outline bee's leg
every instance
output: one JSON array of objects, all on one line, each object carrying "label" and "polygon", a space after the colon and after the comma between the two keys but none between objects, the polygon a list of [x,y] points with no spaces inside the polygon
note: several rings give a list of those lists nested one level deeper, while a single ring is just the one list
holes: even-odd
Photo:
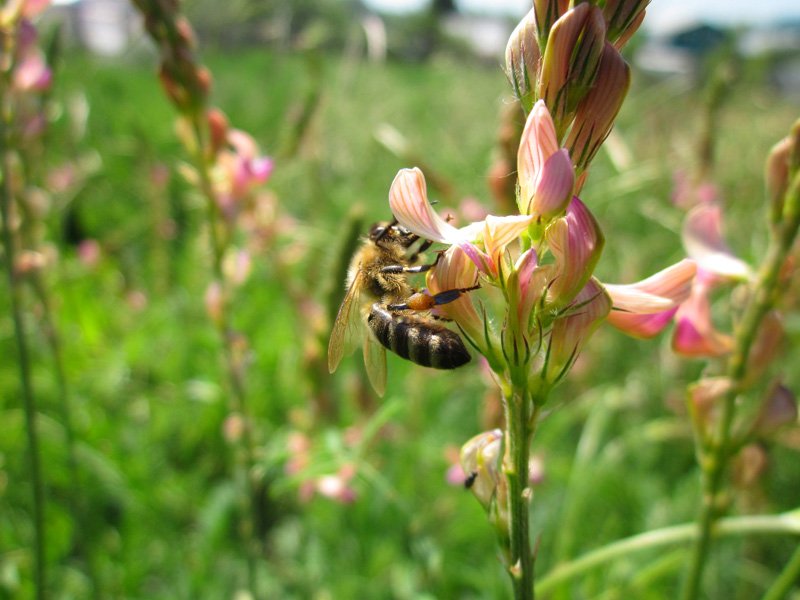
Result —
[{"label": "bee's leg", "polygon": [[[413,263],[417,261],[420,255],[430,248],[433,243],[433,240],[425,240],[415,252],[409,257],[409,261]],[[438,260],[439,253],[436,260]]]},{"label": "bee's leg", "polygon": [[469,287],[442,291],[432,296],[435,305],[447,304],[454,301],[464,293],[465,293],[479,289],[481,285],[476,285]]},{"label": "bee's leg", "polygon": [[401,265],[389,265],[382,267],[381,272],[386,273],[398,274],[403,273],[412,274],[425,272],[436,266],[441,258],[442,252],[438,253],[433,263],[408,267]]},{"label": "bee's leg", "polygon": [[413,294],[403,303],[387,305],[387,309],[396,311],[403,310],[418,310],[416,311],[428,310],[438,305],[445,304],[455,301],[463,294],[480,288],[480,284],[471,287],[446,290],[433,295],[422,292],[417,292]]}]

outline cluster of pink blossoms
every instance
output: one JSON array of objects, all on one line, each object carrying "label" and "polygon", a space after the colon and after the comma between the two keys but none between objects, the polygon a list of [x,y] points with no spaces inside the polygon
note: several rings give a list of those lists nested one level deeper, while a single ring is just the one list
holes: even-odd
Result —
[{"label": "cluster of pink blossoms", "polygon": [[523,132],[517,157],[519,215],[491,216],[457,229],[436,213],[428,201],[424,176],[418,168],[400,170],[388,193],[391,209],[400,224],[418,235],[450,246],[428,277],[430,293],[472,286],[477,280],[502,290],[508,305],[508,317],[502,320],[510,331],[497,338],[483,312],[481,316],[468,295],[440,308],[445,315],[455,321],[471,342],[495,368],[504,369],[497,348],[508,355],[507,339],[514,339],[512,351],[526,356],[548,385],[556,382],[566,373],[586,340],[604,319],[624,332],[641,337],[653,336],[666,326],[689,295],[696,268],[694,260],[683,260],[642,281],[630,285],[604,284],[592,276],[604,244],[603,233],[589,209],[574,193],[577,177],[567,149],[559,146],[554,122],[543,100],[534,105]]}]

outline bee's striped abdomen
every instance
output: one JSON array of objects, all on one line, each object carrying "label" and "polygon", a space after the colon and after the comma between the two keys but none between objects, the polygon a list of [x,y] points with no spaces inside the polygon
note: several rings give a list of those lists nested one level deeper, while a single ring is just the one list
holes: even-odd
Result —
[{"label": "bee's striped abdomen", "polygon": [[380,303],[374,303],[371,308],[367,321],[379,342],[394,353],[419,365],[441,369],[453,369],[469,362],[470,357],[459,335],[445,327],[421,318],[393,313]]}]

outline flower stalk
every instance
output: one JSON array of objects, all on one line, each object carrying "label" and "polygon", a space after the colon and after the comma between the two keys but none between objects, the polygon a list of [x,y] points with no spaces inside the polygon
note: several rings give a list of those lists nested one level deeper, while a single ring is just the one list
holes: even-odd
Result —
[{"label": "flower stalk", "polygon": [[2,221],[2,236],[15,340],[17,349],[20,380],[26,428],[27,446],[32,492],[32,513],[34,529],[33,554],[33,577],[36,600],[43,600],[47,597],[46,586],[47,577],[45,552],[46,544],[46,535],[44,515],[45,497],[41,465],[41,450],[36,419],[37,405],[31,380],[29,352],[26,329],[22,313],[22,290],[18,275],[15,271],[16,258],[15,245],[11,227],[13,194],[11,187],[11,150],[9,146],[9,120],[7,94],[7,78],[3,76],[1,97],[3,104],[3,113],[0,125],[0,157],[2,173],[2,185],[0,189],[0,221]]},{"label": "flower stalk", "polygon": [[[40,60],[39,50],[32,44],[20,43],[20,28],[30,24],[27,20],[37,9],[21,2],[5,6],[0,12],[0,58],[0,140],[0,223],[11,311],[17,355],[26,434],[28,462],[30,472],[34,537],[32,547],[34,595],[39,600],[48,597],[47,581],[46,544],[47,538],[44,514],[46,501],[41,463],[41,450],[37,420],[37,404],[31,377],[31,363],[27,331],[23,314],[23,274],[18,267],[18,257],[14,227],[21,211],[15,196],[13,181],[15,171],[16,141],[18,122],[16,97],[49,81],[49,71]],[[30,69],[21,69],[21,65],[30,59],[36,63],[35,78],[20,77],[21,70],[31,73]]]},{"label": "flower stalk", "polygon": [[249,135],[229,127],[227,118],[220,110],[210,106],[208,98],[212,81],[211,74],[194,58],[194,33],[188,21],[180,13],[178,3],[155,0],[134,0],[145,19],[145,27],[160,50],[161,60],[159,75],[164,91],[179,112],[178,133],[193,162],[193,168],[186,169],[185,176],[204,196],[206,207],[206,224],[211,250],[212,279],[206,292],[206,309],[220,337],[222,358],[229,390],[229,439],[235,446],[235,480],[239,489],[239,527],[247,560],[247,583],[249,592],[258,598],[256,571],[257,562],[262,554],[262,546],[257,534],[255,519],[260,510],[256,465],[256,453],[248,404],[245,377],[245,338],[231,326],[231,305],[236,287],[246,275],[229,273],[225,261],[236,254],[234,244],[240,218],[258,202],[254,189],[268,178],[272,169],[272,160],[258,155],[257,145]]},{"label": "flower stalk", "polygon": [[[800,225],[800,167],[796,154],[782,157],[789,167],[785,172],[785,192],[781,200],[780,220],[773,227],[768,249],[757,275],[754,288],[734,333],[734,348],[728,359],[725,374],[729,385],[719,401],[720,411],[711,434],[699,434],[699,461],[701,468],[703,501],[697,523],[698,533],[692,552],[682,595],[683,600],[694,600],[698,597],[716,523],[724,512],[721,496],[723,484],[729,463],[741,446],[741,441],[733,435],[737,402],[747,383],[750,355],[766,317],[775,305],[779,294],[781,273],[792,250]],[[800,123],[791,134],[796,148],[800,142]]]}]

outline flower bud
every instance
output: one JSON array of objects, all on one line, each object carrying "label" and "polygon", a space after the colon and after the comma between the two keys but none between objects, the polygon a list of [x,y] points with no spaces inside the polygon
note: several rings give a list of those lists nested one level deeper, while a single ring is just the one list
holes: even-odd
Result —
[{"label": "flower bud", "polygon": [[756,418],[753,429],[756,433],[762,436],[769,436],[784,426],[795,424],[798,419],[798,411],[797,400],[793,392],[783,385],[775,382],[763,400],[760,410]]},{"label": "flower bud", "polygon": [[484,508],[488,510],[492,501],[496,494],[497,486],[504,478],[501,470],[503,443],[503,433],[499,428],[479,434],[469,440],[461,449],[460,459],[462,468],[467,477],[465,484],[473,493]]},{"label": "flower bud", "polygon": [[596,79],[592,88],[583,98],[577,108],[574,121],[565,144],[569,151],[574,165],[579,173],[586,169],[611,130],[618,112],[627,93],[630,82],[630,68],[616,49],[609,44],[605,44]]},{"label": "flower bud", "polygon": [[602,286],[596,279],[592,277],[576,297],[563,316],[556,319],[553,325],[547,357],[546,376],[548,383],[552,385],[561,380],[571,367],[583,346],[595,330],[610,312],[612,304],[610,298]]},{"label": "flower bud", "polygon": [[578,198],[574,196],[565,216],[556,220],[548,227],[545,237],[551,252],[555,258],[548,284],[548,302],[556,308],[560,308],[569,305],[575,297],[588,282],[600,257],[604,243],[604,238],[599,225],[589,210]]},{"label": "flower bud", "polygon": [[206,116],[208,124],[210,136],[210,149],[212,156],[218,153],[226,146],[229,124],[226,114],[217,108],[213,108],[208,111]]},{"label": "flower bud", "polygon": [[545,47],[551,30],[555,22],[564,15],[569,6],[569,0],[534,0],[533,5],[533,9],[535,16],[535,20],[537,27],[538,42],[540,49]]},{"label": "flower bud", "polygon": [[532,8],[520,22],[510,36],[505,52],[506,73],[516,94],[526,111],[530,110],[538,79],[541,57],[538,43],[534,12]]},{"label": "flower bud", "polygon": [[733,484],[738,488],[742,489],[753,488],[761,481],[769,466],[769,458],[765,449],[759,444],[749,444],[741,449],[733,461],[731,477]]},{"label": "flower bud", "polygon": [[765,175],[766,187],[768,199],[771,203],[770,218],[773,225],[781,224],[783,217],[783,202],[791,179],[800,167],[800,120],[794,125],[790,134],[773,147],[768,156],[766,164]]},{"label": "flower bud", "polygon": [[594,85],[603,52],[605,41],[605,23],[602,12],[599,8],[588,3],[581,3],[562,16],[554,25],[549,35],[542,63],[539,85],[539,97],[544,99],[554,119],[559,140],[564,133],[571,118],[579,103]]},{"label": "flower bud", "polygon": [[603,12],[607,27],[607,39],[619,49],[625,44],[640,26],[644,18],[645,10],[650,0],[606,0]]}]

